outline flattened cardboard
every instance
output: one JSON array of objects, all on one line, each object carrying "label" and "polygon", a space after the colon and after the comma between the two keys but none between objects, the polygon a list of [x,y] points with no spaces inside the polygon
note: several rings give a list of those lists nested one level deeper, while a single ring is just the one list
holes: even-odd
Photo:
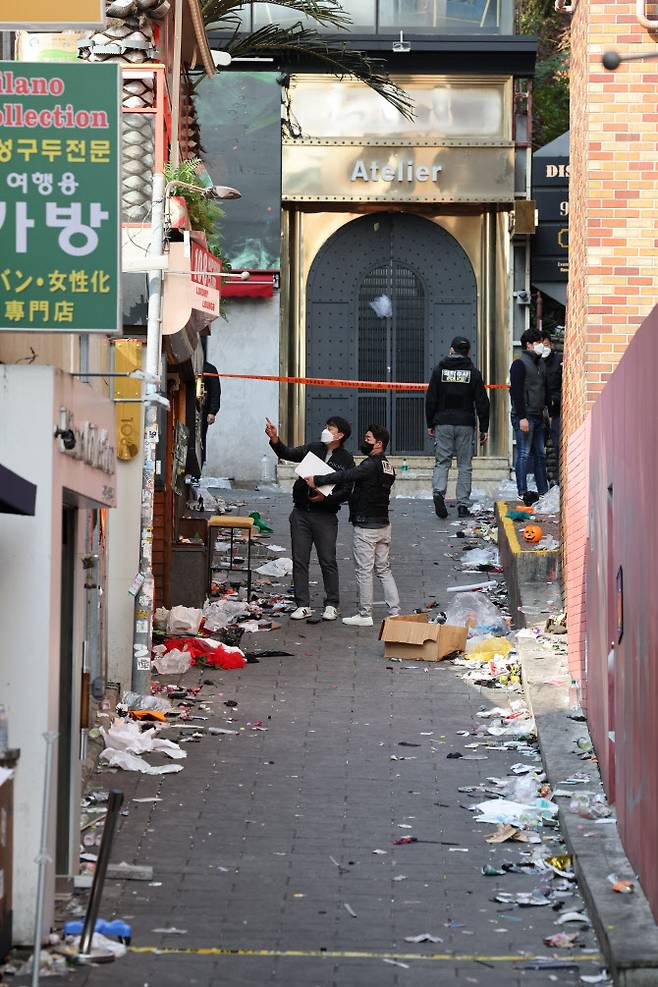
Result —
[{"label": "flattened cardboard", "polygon": [[441,660],[451,654],[464,651],[468,632],[466,628],[449,625],[430,624],[426,613],[386,618],[381,626],[378,638],[384,642],[384,657],[433,662]]}]

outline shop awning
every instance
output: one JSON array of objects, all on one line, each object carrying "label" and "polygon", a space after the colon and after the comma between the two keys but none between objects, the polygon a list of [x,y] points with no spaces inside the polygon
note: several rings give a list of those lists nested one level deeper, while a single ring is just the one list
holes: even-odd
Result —
[{"label": "shop awning", "polygon": [[227,279],[222,286],[222,297],[241,298],[269,298],[273,296],[275,286],[278,287],[279,271],[248,270],[250,278],[243,281],[238,278],[242,271],[233,271],[234,278]]},{"label": "shop awning", "polygon": [[34,516],[37,487],[14,472],[0,464],[0,513],[13,514],[27,516]]},{"label": "shop awning", "polygon": [[536,283],[535,287],[540,291],[559,303],[561,305],[566,307],[567,297],[567,282],[549,282],[547,283]]}]

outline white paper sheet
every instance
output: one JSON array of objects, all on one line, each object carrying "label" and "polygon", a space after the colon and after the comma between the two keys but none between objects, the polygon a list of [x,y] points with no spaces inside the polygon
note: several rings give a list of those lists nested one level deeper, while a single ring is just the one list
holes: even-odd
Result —
[{"label": "white paper sheet", "polygon": [[[330,466],[313,453],[309,452],[295,469],[295,473],[299,476],[303,478],[311,476],[319,476],[334,472]],[[329,496],[334,488],[334,483],[317,487],[317,489],[324,495]]]}]

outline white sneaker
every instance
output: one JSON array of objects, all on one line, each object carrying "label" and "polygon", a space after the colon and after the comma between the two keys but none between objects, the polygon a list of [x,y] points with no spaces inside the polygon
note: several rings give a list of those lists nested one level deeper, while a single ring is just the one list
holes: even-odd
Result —
[{"label": "white sneaker", "polygon": [[337,608],[331,605],[327,605],[324,610],[322,617],[323,620],[332,621],[336,620],[338,616],[338,612]]},{"label": "white sneaker", "polygon": [[358,614],[351,617],[343,618],[342,622],[347,625],[352,626],[373,627],[373,620],[371,616],[365,616]]},{"label": "white sneaker", "polygon": [[295,620],[303,620],[309,618],[313,612],[311,608],[307,607],[298,607],[295,611],[290,614],[290,619]]}]

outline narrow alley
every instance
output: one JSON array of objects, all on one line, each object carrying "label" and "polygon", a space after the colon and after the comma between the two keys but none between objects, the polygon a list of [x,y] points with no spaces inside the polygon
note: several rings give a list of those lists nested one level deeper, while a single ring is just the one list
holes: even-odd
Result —
[{"label": "narrow alley", "polygon": [[[384,660],[375,627],[356,631],[339,623],[294,624],[285,617],[279,632],[244,636],[245,650],[282,648],[288,657],[267,657],[236,672],[193,668],[184,681],[204,684],[199,698],[212,708],[199,743],[189,744],[181,774],[157,777],[101,770],[92,787],[123,789],[128,814],[121,818],[112,860],[154,866],[154,882],[107,881],[100,915],[122,918],[134,927],[129,955],[114,964],[72,973],[70,982],[88,987],[120,982],[122,987],[284,984],[288,987],[334,987],[472,984],[494,987],[579,983],[580,975],[598,975],[601,964],[594,932],[587,925],[557,925],[561,912],[584,909],[577,890],[530,908],[494,900],[499,893],[536,892],[537,899],[568,884],[551,870],[533,874],[502,872],[501,864],[527,862],[539,846],[520,842],[486,843],[491,826],[476,823],[470,807],[489,796],[462,791],[509,772],[519,760],[540,770],[539,753],[504,749],[499,739],[474,737],[481,710],[508,703],[509,695],[466,684],[461,666]],[[455,524],[436,520],[430,501],[397,498],[393,505],[394,567],[406,613],[435,598],[445,606],[444,587],[462,579]],[[274,540],[288,546],[288,496],[239,493],[274,526]],[[350,613],[354,598],[349,525],[341,518],[338,543],[344,612]],[[565,853],[556,828],[540,827],[543,857]],[[571,950],[546,947],[544,939],[563,931],[579,932]],[[235,734],[207,735],[210,726],[240,731]],[[502,873],[484,877],[482,869],[492,865]],[[318,607],[322,583],[313,584]]]}]

